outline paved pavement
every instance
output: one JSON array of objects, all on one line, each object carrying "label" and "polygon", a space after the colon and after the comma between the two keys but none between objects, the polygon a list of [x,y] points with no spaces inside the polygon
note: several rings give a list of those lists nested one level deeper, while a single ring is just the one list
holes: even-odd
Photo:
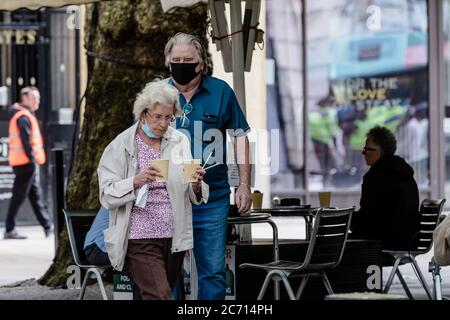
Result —
[{"label": "paved pavement", "polygon": [[54,241],[53,236],[45,237],[42,227],[38,226],[27,226],[22,227],[18,226],[17,229],[19,233],[26,235],[29,239],[21,240],[3,240],[4,228],[0,228],[0,286],[27,279],[34,278],[38,278],[42,276],[51,264],[54,256]]},{"label": "paved pavement", "polygon": [[[80,290],[74,289],[71,290],[58,288],[51,288],[39,285],[37,281],[47,270],[51,264],[54,257],[55,248],[53,235],[45,239],[43,229],[39,226],[19,227],[17,229],[19,233],[26,235],[29,238],[25,240],[3,240],[4,227],[0,229],[0,300],[74,300],[78,299]],[[85,295],[85,300],[94,300],[101,299],[101,295],[98,286],[95,284],[87,287]],[[106,285],[106,290],[110,300],[112,297],[112,285]]]},{"label": "paved pavement", "polygon": [[[37,279],[41,277],[51,264],[54,256],[54,242],[53,237],[45,238],[41,226],[30,226],[26,227],[18,227],[18,231],[28,236],[28,240],[4,240],[0,237],[0,299],[77,299],[78,290],[72,290],[52,289],[38,286],[34,280],[22,281],[33,278]],[[304,227],[302,218],[274,218],[279,230],[280,239],[287,238],[292,239],[304,237]],[[414,296],[418,299],[426,299],[425,292],[420,286],[410,265],[400,266],[403,275]],[[432,256],[432,250],[429,254],[416,257],[419,265],[431,289],[432,281],[431,273],[428,272],[428,263]],[[270,226],[262,224],[253,224],[252,229],[253,238],[272,238],[272,232]],[[450,296],[450,266],[442,269],[442,285],[444,294]],[[396,276],[391,290],[392,294],[405,294]],[[95,287],[88,290],[87,299],[99,299],[98,292]],[[391,268],[383,268],[383,280],[386,281]],[[4,228],[0,228],[0,236],[3,236]],[[108,288],[109,295],[112,288]]]}]

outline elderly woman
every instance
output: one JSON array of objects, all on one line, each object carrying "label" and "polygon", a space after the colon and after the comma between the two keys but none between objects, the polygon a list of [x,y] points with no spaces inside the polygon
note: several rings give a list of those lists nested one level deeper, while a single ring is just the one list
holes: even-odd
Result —
[{"label": "elderly woman", "polygon": [[394,250],[407,250],[411,243],[412,239],[418,230],[420,217],[418,212],[419,202],[418,188],[413,176],[414,172],[404,159],[394,154],[396,150],[396,138],[387,128],[376,126],[367,133],[367,139],[362,152],[366,162],[370,169],[364,176],[363,180],[359,212],[355,212],[352,218],[352,238],[374,239],[382,241],[383,249]]},{"label": "elderly woman", "polygon": [[[181,270],[185,251],[193,247],[192,220],[192,203],[197,204],[208,201],[209,187],[202,181],[205,172],[200,166],[193,177],[197,182],[187,183],[183,173],[183,159],[191,159],[190,145],[186,136],[168,125],[181,113],[177,89],[161,79],[147,84],[134,103],[133,112],[136,120],[135,124],[117,136],[106,148],[100,160],[98,171],[101,204],[110,210],[109,228],[104,231],[104,238],[109,258],[113,267],[121,272],[126,261],[132,277],[140,289],[142,299],[172,299],[171,291]],[[155,165],[150,162],[157,159],[169,159],[168,177],[166,182],[156,181],[157,177],[164,177]],[[143,202],[137,201],[137,196],[144,193]]]}]

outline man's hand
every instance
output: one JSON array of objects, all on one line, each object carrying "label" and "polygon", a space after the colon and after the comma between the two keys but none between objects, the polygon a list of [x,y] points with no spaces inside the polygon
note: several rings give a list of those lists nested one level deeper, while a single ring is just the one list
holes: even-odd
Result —
[{"label": "man's hand", "polygon": [[238,188],[235,195],[235,202],[238,208],[238,212],[241,214],[246,212],[250,210],[252,202],[252,196],[250,188],[248,186],[241,184]]},{"label": "man's hand", "polygon": [[205,171],[202,167],[198,167],[192,177],[196,179],[198,184],[201,185],[201,181],[203,180],[205,173],[206,175],[206,169]]},{"label": "man's hand", "polygon": [[198,167],[196,171],[193,176],[197,181],[198,182],[193,182],[192,185],[193,190],[196,196],[198,201],[201,201],[202,197],[202,192],[201,188],[202,184],[201,183],[206,172],[202,167]]},{"label": "man's hand", "polygon": [[241,214],[249,211],[252,203],[252,196],[249,184],[249,182],[251,179],[251,169],[252,167],[250,163],[250,147],[247,135],[242,137],[236,137],[232,140],[234,144],[234,150],[236,158],[239,174],[239,178],[241,183],[238,188],[235,195],[235,202],[238,208],[238,212]]}]

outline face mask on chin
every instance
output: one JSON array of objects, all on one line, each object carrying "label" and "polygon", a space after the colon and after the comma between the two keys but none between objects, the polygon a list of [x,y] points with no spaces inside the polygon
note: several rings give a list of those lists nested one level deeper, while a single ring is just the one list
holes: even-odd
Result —
[{"label": "face mask on chin", "polygon": [[175,81],[177,83],[181,85],[186,85],[192,81],[192,80],[200,73],[195,71],[195,69],[199,64],[199,62],[195,63],[171,63],[171,73],[172,77]]},{"label": "face mask on chin", "polygon": [[152,139],[158,139],[162,137],[158,135],[157,135],[150,129],[145,121],[144,121],[141,126],[141,128],[148,137]]}]

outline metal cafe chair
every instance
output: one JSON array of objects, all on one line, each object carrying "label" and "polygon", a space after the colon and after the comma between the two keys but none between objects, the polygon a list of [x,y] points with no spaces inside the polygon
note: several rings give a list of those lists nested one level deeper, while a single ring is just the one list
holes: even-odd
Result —
[{"label": "metal cafe chair", "polygon": [[392,284],[394,276],[397,275],[409,299],[414,299],[400,271],[399,266],[407,263],[411,263],[420,283],[426,292],[427,296],[431,300],[432,296],[429,288],[415,258],[418,255],[427,253],[431,250],[433,243],[433,232],[437,225],[446,200],[444,199],[433,200],[429,199],[425,199],[421,204],[419,212],[420,212],[420,228],[412,240],[409,250],[383,250],[383,254],[387,255],[393,259],[392,268],[384,289],[383,292],[388,293]]},{"label": "metal cafe chair", "polygon": [[[310,277],[316,276],[321,278],[329,295],[334,293],[325,272],[326,271],[335,267],[340,263],[345,247],[350,225],[351,218],[354,208],[337,209],[321,208],[317,212],[314,223],[314,226],[308,246],[306,255],[301,262],[280,260],[262,264],[244,263],[239,266],[242,268],[253,268],[265,270],[267,274],[258,296],[258,301],[263,298],[267,288],[271,279],[282,281],[291,300],[300,299],[303,292]],[[288,279],[301,276],[303,278],[295,295]]]},{"label": "metal cafe chair", "polygon": [[81,210],[71,211],[63,209],[67,228],[70,245],[74,260],[77,266],[83,269],[87,269],[86,273],[83,280],[81,290],[79,297],[81,301],[84,297],[88,279],[93,277],[98,282],[103,300],[108,300],[108,299],[102,277],[103,272],[111,266],[97,266],[88,264],[85,257],[84,250],[84,240],[97,214],[98,210]]}]

